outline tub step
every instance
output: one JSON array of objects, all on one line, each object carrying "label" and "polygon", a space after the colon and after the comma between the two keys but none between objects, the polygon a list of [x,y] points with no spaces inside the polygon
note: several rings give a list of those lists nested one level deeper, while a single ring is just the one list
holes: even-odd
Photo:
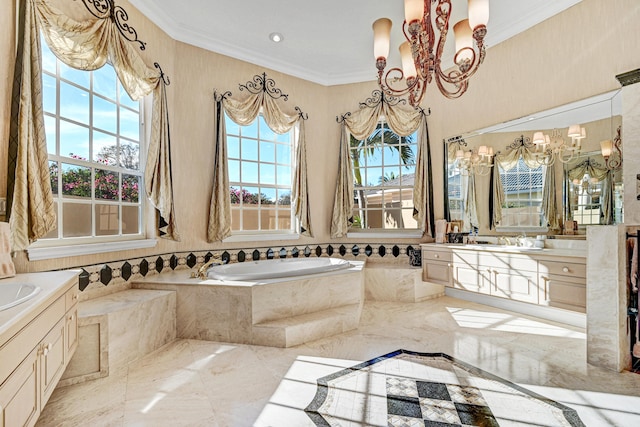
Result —
[{"label": "tub step", "polygon": [[254,324],[252,328],[252,344],[286,348],[298,345],[315,340],[343,333],[350,330],[357,329],[362,308],[360,303],[343,306],[301,315]]}]

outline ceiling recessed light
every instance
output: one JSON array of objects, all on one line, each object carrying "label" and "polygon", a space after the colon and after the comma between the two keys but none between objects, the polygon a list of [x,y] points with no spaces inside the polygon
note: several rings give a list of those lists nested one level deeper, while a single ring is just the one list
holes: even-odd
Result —
[{"label": "ceiling recessed light", "polygon": [[283,36],[282,34],[277,32],[274,32],[269,35],[270,40],[271,40],[276,43],[283,41]]}]

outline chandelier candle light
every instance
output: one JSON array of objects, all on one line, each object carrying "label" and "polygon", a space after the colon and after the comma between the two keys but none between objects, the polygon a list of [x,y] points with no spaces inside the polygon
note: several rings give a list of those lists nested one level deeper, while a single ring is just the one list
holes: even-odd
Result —
[{"label": "chandelier candle light", "polygon": [[463,175],[468,175],[472,173],[476,175],[486,176],[490,173],[493,162],[494,151],[492,147],[482,145],[476,151],[475,149],[467,151],[460,149],[456,151],[456,165],[457,167]]},{"label": "chandelier candle light", "polygon": [[[373,23],[374,39],[374,53],[378,75],[378,84],[385,93],[392,96],[400,96],[409,95],[409,103],[415,107],[419,106],[424,96],[427,85],[431,82],[434,76],[437,85],[442,94],[448,98],[458,98],[467,91],[469,78],[477,71],[485,56],[485,47],[483,41],[487,31],[486,27],[489,17],[489,0],[468,0],[469,19],[462,20],[453,26],[456,50],[454,61],[456,66],[450,71],[446,72],[441,69],[441,62],[448,31],[451,12],[451,0],[404,0],[405,20],[403,24],[403,31],[406,41],[399,46],[402,62],[402,69],[397,67],[385,71],[389,49],[390,32],[392,24],[388,18],[380,18]],[[407,87],[398,87],[397,82],[404,79]],[[435,29],[439,34],[437,41]]]},{"label": "chandelier candle light", "polygon": [[542,132],[535,132],[533,136],[533,142],[536,147],[536,157],[539,163],[550,166],[558,159],[564,164],[570,161],[581,151],[581,140],[587,137],[585,128],[578,125],[571,125],[568,130],[567,136],[572,139],[569,144],[562,138],[561,132],[557,129],[552,130],[551,136]]}]

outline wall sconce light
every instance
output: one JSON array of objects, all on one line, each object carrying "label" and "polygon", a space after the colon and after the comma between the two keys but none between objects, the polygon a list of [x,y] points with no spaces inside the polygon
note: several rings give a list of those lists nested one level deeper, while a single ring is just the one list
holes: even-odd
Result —
[{"label": "wall sconce light", "polygon": [[574,159],[581,149],[582,139],[586,138],[586,132],[585,128],[578,125],[571,125],[568,130],[567,135],[572,141],[568,144],[563,138],[561,133],[557,128],[552,131],[551,136],[539,131],[534,133],[532,142],[536,145],[536,159],[540,164],[549,166],[553,164],[556,159],[563,163],[566,163]]},{"label": "wall sconce light", "polygon": [[613,141],[609,140],[600,141],[602,155],[604,158],[606,167],[611,170],[617,170],[621,168],[622,164],[621,129],[620,125],[617,129],[616,136]]}]

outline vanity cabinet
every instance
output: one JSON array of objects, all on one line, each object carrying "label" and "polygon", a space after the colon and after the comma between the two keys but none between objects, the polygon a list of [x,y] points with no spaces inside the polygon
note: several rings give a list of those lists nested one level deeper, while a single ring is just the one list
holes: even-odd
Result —
[{"label": "vanity cabinet", "polygon": [[34,426],[39,415],[55,388],[78,345],[78,329],[77,314],[79,293],[77,281],[73,280],[65,286],[65,292],[48,305],[34,311],[30,319],[7,340],[0,343],[0,417],[0,427],[27,426]]},{"label": "vanity cabinet", "polygon": [[554,256],[550,251],[521,253],[514,251],[474,249],[461,246],[425,244],[422,248],[423,260],[423,280],[441,284],[457,289],[517,301],[550,306],[584,313],[586,305],[586,271],[585,258],[572,256]]},{"label": "vanity cabinet", "polygon": [[581,312],[586,312],[586,265],[582,263],[577,263],[547,260],[540,260],[540,267],[541,304]]},{"label": "vanity cabinet", "polygon": [[447,286],[451,286],[452,274],[452,253],[448,250],[430,250],[428,251],[422,251],[423,281],[430,282]]}]

